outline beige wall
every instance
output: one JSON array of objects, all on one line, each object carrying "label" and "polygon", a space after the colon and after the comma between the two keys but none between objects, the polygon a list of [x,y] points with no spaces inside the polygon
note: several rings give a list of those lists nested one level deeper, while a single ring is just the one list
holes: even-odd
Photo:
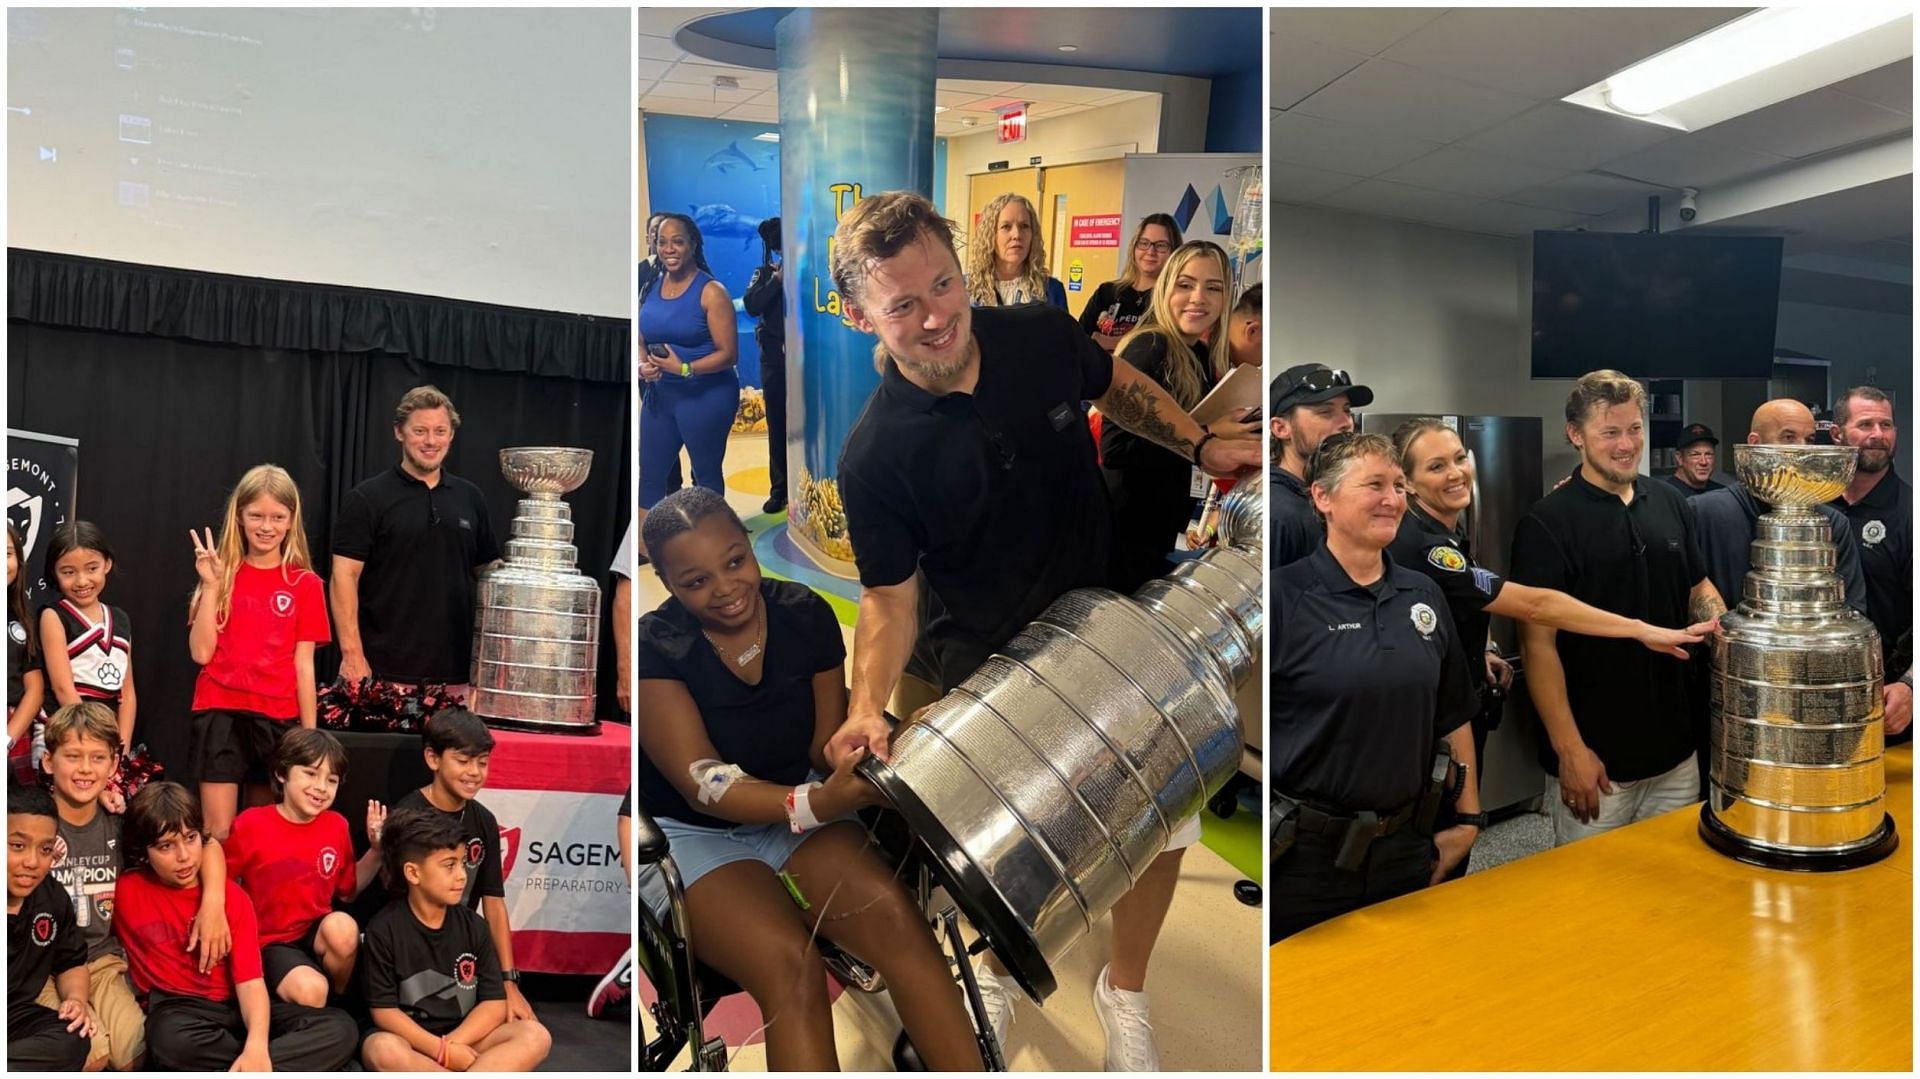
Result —
[{"label": "beige wall", "polygon": [[999,144],[992,129],[948,140],[946,205],[950,215],[969,206],[969,175],[986,171],[987,163],[1006,159],[1014,167],[1024,167],[1031,156],[1041,156],[1045,165],[1118,157],[1130,152],[1147,153],[1159,152],[1160,98],[1155,95],[1055,118],[1030,121],[1026,142],[1015,144]]}]

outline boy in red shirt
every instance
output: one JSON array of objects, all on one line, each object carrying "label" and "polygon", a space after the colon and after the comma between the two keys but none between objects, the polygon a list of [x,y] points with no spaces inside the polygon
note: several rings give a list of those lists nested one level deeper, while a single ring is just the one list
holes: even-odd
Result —
[{"label": "boy in red shirt", "polygon": [[266,986],[275,999],[313,1007],[325,1007],[329,995],[346,992],[359,944],[359,928],[349,913],[333,910],[333,900],[352,901],[379,873],[379,835],[387,812],[378,802],[369,802],[366,826],[371,847],[355,864],[347,819],[330,809],[347,766],[347,752],[331,733],[303,728],[287,732],[277,751],[272,774],[281,802],[246,810],[236,819],[225,845],[228,869],[254,903]]},{"label": "boy in red shirt", "polygon": [[233,950],[226,960],[202,974],[186,946],[200,898],[204,827],[198,800],[178,783],[149,783],[130,802],[121,835],[126,867],[118,881],[114,929],[124,946],[135,988],[148,997],[146,1034],[150,1063],[161,1070],[193,1071],[335,1070],[351,1058],[358,1030],[345,1012],[271,1001],[263,982],[256,922],[251,901],[234,882],[224,884],[226,913],[233,936]]}]

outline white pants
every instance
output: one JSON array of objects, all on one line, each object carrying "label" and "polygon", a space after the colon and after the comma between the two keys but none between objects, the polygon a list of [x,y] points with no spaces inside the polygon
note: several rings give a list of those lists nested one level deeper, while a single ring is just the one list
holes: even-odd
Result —
[{"label": "white pants", "polygon": [[1553,826],[1555,846],[1561,846],[1696,803],[1700,800],[1698,767],[1695,756],[1690,753],[1685,760],[1667,773],[1636,781],[1612,780],[1613,794],[1600,793],[1597,817],[1587,822],[1580,822],[1565,804],[1557,777],[1546,778],[1545,796]]}]

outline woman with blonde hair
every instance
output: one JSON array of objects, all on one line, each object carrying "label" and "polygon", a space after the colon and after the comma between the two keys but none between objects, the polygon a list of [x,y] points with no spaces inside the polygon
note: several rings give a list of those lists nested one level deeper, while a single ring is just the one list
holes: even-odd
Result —
[{"label": "woman with blonde hair", "polygon": [[1012,306],[1042,302],[1066,310],[1066,292],[1059,280],[1048,275],[1044,245],[1039,233],[1037,214],[1028,199],[1014,192],[995,197],[982,211],[965,254],[965,274],[969,298],[974,306]]},{"label": "woman with blonde hair", "polygon": [[314,649],[331,640],[324,587],[312,567],[296,483],[283,468],[266,463],[247,470],[228,499],[221,535],[191,533],[198,582],[190,602],[190,653],[201,668],[193,696],[193,750],[208,835],[224,840],[237,811],[239,783],[250,782],[250,803],[265,804],[267,774],[282,735],[293,721],[310,730],[317,725]]},{"label": "woman with blonde hair", "polygon": [[1171,215],[1156,212],[1142,218],[1127,248],[1126,262],[1118,278],[1100,285],[1084,307],[1079,319],[1081,327],[1104,349],[1111,353],[1121,339],[1135,327],[1148,311],[1154,288],[1172,252],[1183,245],[1180,227]]},{"label": "woman with blonde hair", "polygon": [[[1209,241],[1194,241],[1177,248],[1159,274],[1146,315],[1116,346],[1116,355],[1161,384],[1182,409],[1190,412],[1228,369],[1227,319],[1231,308],[1229,260],[1223,249]],[[1100,440],[1102,465],[1112,500],[1114,519],[1112,588],[1127,593],[1166,569],[1166,557],[1193,514],[1193,467],[1190,460],[1111,424],[1103,426]],[[1219,419],[1208,430],[1212,437],[1230,440],[1258,439],[1261,424],[1238,416]]]}]

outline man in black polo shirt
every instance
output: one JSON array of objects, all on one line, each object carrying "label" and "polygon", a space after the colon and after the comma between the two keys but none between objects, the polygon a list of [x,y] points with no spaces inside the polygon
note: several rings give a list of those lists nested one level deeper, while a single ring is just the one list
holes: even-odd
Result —
[{"label": "man in black polo shirt", "polygon": [[1832,504],[1849,518],[1860,546],[1868,598],[1868,613],[1879,632],[1885,659],[1886,727],[1889,736],[1902,735],[1907,741],[1912,707],[1912,674],[1907,654],[1899,652],[1900,643],[1912,630],[1912,487],[1893,468],[1898,436],[1890,397],[1876,387],[1862,386],[1849,389],[1834,403],[1834,442],[1856,447],[1860,453],[1855,474],[1844,495]]},{"label": "man in black polo shirt", "polygon": [[[1727,608],[1707,574],[1685,501],[1671,486],[1636,472],[1644,443],[1645,390],[1618,371],[1601,370],[1579,378],[1565,408],[1567,438],[1581,453],[1581,468],[1531,509],[1516,526],[1509,578],[1518,583],[1561,590],[1595,607],[1658,625],[1691,625],[1718,617]],[[1589,637],[1534,624],[1519,626],[1530,694],[1547,735],[1540,745],[1541,762],[1548,775],[1547,794],[1557,846],[1683,806],[1700,797],[1684,661],[1652,652],[1633,641]]]},{"label": "man in black polo shirt", "polygon": [[1678,445],[1678,462],[1674,472],[1663,478],[1686,498],[1722,488],[1726,486],[1713,479],[1718,441],[1711,429],[1704,424],[1694,423],[1683,428]]},{"label": "man in black polo shirt", "polygon": [[407,391],[395,409],[394,437],[403,450],[398,464],[356,486],[344,499],[333,535],[330,595],[335,631],[343,655],[339,675],[350,683],[370,676],[400,684],[443,683],[462,691],[468,678],[473,629],[474,575],[501,557],[484,499],[477,486],[445,471],[443,464],[461,420],[451,401],[436,388],[428,384]]},{"label": "man in black polo shirt", "polygon": [[[1080,401],[1094,401],[1107,421],[1168,448],[1215,476],[1258,465],[1259,442],[1215,440],[1146,375],[1106,354],[1066,314],[1047,306],[970,309],[948,222],[921,196],[893,191],[864,199],[839,223],[831,270],[853,325],[879,338],[882,379],[847,438],[840,462],[840,488],[863,588],[854,645],[849,717],[825,748],[830,764],[863,746],[885,758],[889,733],[883,714],[913,652],[935,698],[949,691],[1065,591],[1105,584],[1110,538],[1107,496]],[[1180,853],[1166,851],[1114,909],[1114,961],[1096,986],[1095,1004],[1108,1037],[1108,1067],[1151,1071],[1157,1064],[1142,989],[1148,955],[1172,897]],[[920,632],[920,574],[936,601],[924,632]],[[989,1004],[997,1028],[1012,1016],[1003,999]]]},{"label": "man in black polo shirt", "polygon": [[1312,505],[1305,477],[1309,461],[1327,436],[1354,429],[1352,407],[1364,407],[1374,400],[1370,387],[1353,384],[1348,372],[1315,363],[1297,365],[1282,372],[1270,385],[1269,427],[1273,442],[1269,471],[1269,566],[1274,570],[1305,557],[1320,545],[1325,527]]}]

